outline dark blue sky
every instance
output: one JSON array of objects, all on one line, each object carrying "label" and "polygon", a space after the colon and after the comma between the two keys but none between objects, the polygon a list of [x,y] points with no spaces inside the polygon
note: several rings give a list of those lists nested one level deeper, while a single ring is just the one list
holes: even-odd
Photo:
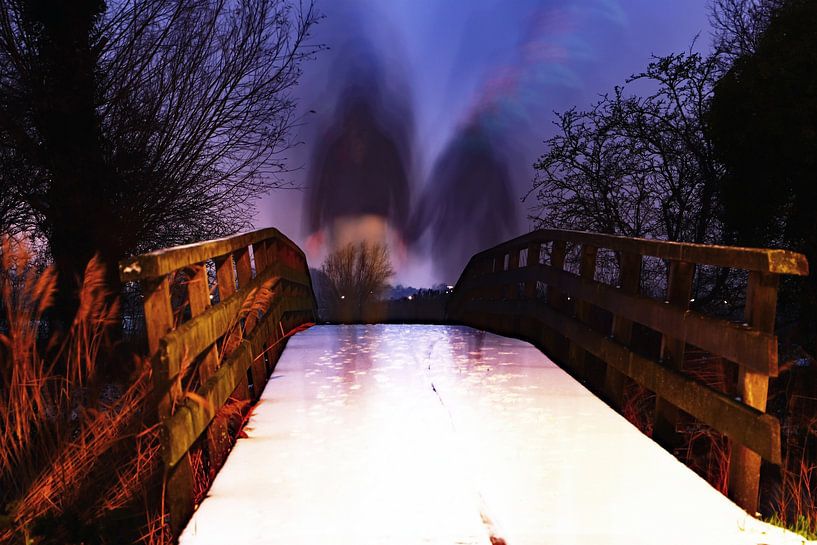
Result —
[{"label": "dark blue sky", "polygon": [[[305,143],[287,154],[291,168],[304,167],[288,176],[296,185],[305,186],[309,175],[308,158],[321,129],[325,129],[350,58],[369,57],[379,67],[386,92],[404,117],[414,143],[410,172],[416,195],[421,192],[436,158],[461,126],[489,107],[491,127],[503,142],[512,166],[512,192],[520,198],[530,186],[533,175],[531,164],[544,150],[542,141],[552,133],[553,110],[562,111],[574,105],[584,107],[646,65],[651,54],[661,55],[689,48],[696,34],[700,34],[696,49],[708,49],[711,40],[705,0],[315,0],[325,17],[313,31],[313,40],[330,47],[304,66],[303,81],[296,92],[304,118],[299,137]],[[303,190],[279,190],[260,201],[256,226],[275,225],[301,245],[307,236],[302,213]],[[396,264],[398,273],[394,281],[421,286],[448,279],[435,278],[428,256],[418,249]],[[519,233],[528,229],[526,204],[520,203],[516,212]],[[322,256],[311,255],[312,266],[318,266]]]}]

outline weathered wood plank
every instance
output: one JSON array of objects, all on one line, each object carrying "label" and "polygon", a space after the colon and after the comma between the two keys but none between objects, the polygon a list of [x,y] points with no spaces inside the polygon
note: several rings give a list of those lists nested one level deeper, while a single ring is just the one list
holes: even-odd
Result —
[{"label": "weathered wood plank", "polygon": [[[145,298],[144,307],[149,351],[152,355],[156,355],[163,338],[173,327],[174,320],[170,297],[170,278],[166,275],[161,277],[141,281]],[[175,535],[180,533],[193,511],[193,477],[189,457],[185,455],[180,457],[176,467],[166,469],[164,476],[164,498],[171,528]],[[173,381],[167,363],[154,356],[154,367],[152,391],[153,401],[157,409],[156,417],[160,422],[170,418],[173,410],[174,400],[180,396],[178,383]]]},{"label": "weathered wood plank", "polygon": [[125,282],[161,276],[204,261],[229,254],[239,249],[264,240],[273,239],[289,248],[293,252],[303,257],[303,252],[291,240],[274,228],[268,228],[214,240],[184,245],[156,251],[122,260],[119,265],[120,279]]},{"label": "weathered wood plank", "polygon": [[809,274],[809,265],[804,255],[786,250],[750,248],[653,240],[577,231],[543,229],[526,234],[481,252],[476,256],[489,255],[506,251],[510,248],[521,247],[533,242],[563,241],[582,245],[587,244],[616,251],[658,257],[663,259],[764,272],[805,276]]},{"label": "weathered wood plank", "polygon": [[691,378],[631,351],[614,340],[603,336],[577,320],[539,303],[524,301],[511,302],[489,301],[471,301],[465,305],[465,310],[479,315],[500,314],[526,315],[536,318],[548,327],[583,346],[587,351],[611,365],[624,374],[647,388],[660,394],[673,404],[699,420],[724,433],[733,440],[746,446],[774,464],[781,463],[780,440],[780,425],[777,419],[754,408],[743,404]]},{"label": "weathered wood plank", "polygon": [[294,271],[279,264],[268,268],[246,286],[215,306],[211,307],[165,336],[160,342],[159,352],[162,363],[168,369],[168,376],[172,378],[179,372],[183,359],[195,357],[221,338],[235,322],[242,304],[259,288],[266,283],[273,290],[279,283],[288,284],[295,284],[308,287],[308,277],[305,272]]},{"label": "weathered wood plank", "polygon": [[484,285],[494,285],[537,278],[548,284],[548,291],[564,293],[572,297],[592,301],[595,305],[631,321],[638,322],[659,332],[672,336],[709,352],[726,358],[756,372],[777,376],[777,339],[773,334],[751,327],[708,316],[689,310],[683,311],[651,298],[626,293],[603,283],[582,279],[571,273],[555,269],[546,265],[541,265],[503,273],[494,273],[477,279],[463,287],[464,291],[480,288]]},{"label": "weathered wood plank", "polygon": [[[188,297],[191,313],[191,317],[194,318],[202,314],[211,307],[210,292],[206,266],[201,265],[196,265],[192,267],[192,274],[187,285]],[[200,382],[203,383],[214,373],[218,366],[218,350],[214,343],[206,353],[199,365],[199,372]]]}]

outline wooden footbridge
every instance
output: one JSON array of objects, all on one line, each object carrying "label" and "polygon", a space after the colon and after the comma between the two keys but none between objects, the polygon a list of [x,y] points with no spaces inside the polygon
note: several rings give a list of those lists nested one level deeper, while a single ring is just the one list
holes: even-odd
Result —
[{"label": "wooden footbridge", "polygon": [[[446,311],[450,325],[315,326],[315,302],[304,253],[274,228],[148,254],[121,263],[121,280],[142,284],[149,348],[153,356],[156,406],[164,434],[165,502],[171,526],[182,543],[673,543],[803,543],[801,538],[747,516],[756,512],[761,463],[781,464],[781,423],[765,412],[769,379],[779,373],[774,325],[779,276],[809,274],[806,258],[793,252],[666,242],[569,231],[538,230],[473,256],[457,284]],[[678,422],[693,419],[726,435],[731,445],[729,501],[656,443],[672,448]],[[695,274],[724,280],[727,272],[745,278],[744,317],[738,321],[690,310]],[[685,352],[692,348],[728,362],[735,372],[735,391],[719,391],[685,370]],[[633,383],[656,394],[653,440],[642,434],[616,412]],[[232,449],[221,410],[232,398],[256,403],[242,437]],[[191,451],[221,470],[202,505],[195,505]],[[645,276],[658,263],[667,285],[660,293],[641,293]]]}]

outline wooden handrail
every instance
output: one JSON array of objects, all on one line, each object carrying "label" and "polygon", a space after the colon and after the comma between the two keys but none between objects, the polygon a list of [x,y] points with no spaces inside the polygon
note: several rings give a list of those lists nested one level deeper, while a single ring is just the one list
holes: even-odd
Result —
[{"label": "wooden handrail", "polygon": [[[769,377],[778,376],[777,343],[774,328],[779,274],[807,275],[810,269],[804,255],[789,251],[670,242],[566,230],[538,230],[474,254],[459,279],[447,309],[449,319],[485,329],[532,339],[582,381],[589,381],[586,358],[591,357],[606,365],[602,384],[591,385],[614,407],[622,405],[624,376],[655,392],[657,400],[653,438],[671,448],[679,409],[728,436],[733,444],[730,466],[729,495],[752,514],[757,510],[760,458],[781,464],[780,422],[765,412]],[[748,271],[744,322],[737,323],[688,309],[696,266],[702,265]],[[685,346],[691,345],[739,365],[736,398],[713,389],[683,371]],[[667,296],[658,300],[639,294],[643,257],[658,257],[668,262]],[[662,334],[660,359],[650,359],[633,347],[632,326],[635,322]],[[594,279],[599,249],[615,252],[619,265],[619,279],[612,285]],[[613,315],[609,331],[592,322],[591,311],[595,306]],[[568,249],[579,249],[579,274],[563,270]],[[549,263],[541,262],[542,246],[549,245]],[[546,293],[541,299],[537,285],[545,286]]]},{"label": "wooden handrail", "polygon": [[121,281],[126,282],[142,280],[166,275],[186,267],[235,252],[243,248],[266,241],[275,241],[283,244],[303,257],[303,251],[288,238],[275,228],[266,228],[236,235],[228,237],[163,249],[122,260],[119,265]]},{"label": "wooden handrail", "polygon": [[[120,279],[124,282],[139,282],[144,298],[146,332],[153,369],[153,396],[156,407],[156,417],[162,429],[162,454],[165,464],[165,502],[174,536],[179,534],[193,510],[193,485],[189,451],[201,437],[211,464],[220,465],[229,449],[226,422],[214,418],[230,397],[251,401],[257,399],[276,363],[289,332],[315,319],[316,303],[305,256],[301,249],[276,229],[268,228],[234,236],[161,250],[120,261]],[[183,291],[187,297],[180,301],[170,296],[172,291]],[[189,318],[181,324],[178,317],[185,317],[184,304],[189,304]],[[215,269],[215,283],[211,286],[207,268]],[[193,386],[183,389],[185,381]],[[219,299],[212,304],[216,291]]]},{"label": "wooden handrail", "polygon": [[778,274],[805,276],[809,275],[809,264],[804,255],[786,250],[752,248],[665,241],[579,231],[542,229],[534,231],[502,243],[494,247],[475,254],[475,259],[488,255],[525,248],[532,243],[539,243],[559,241],[608,249],[615,251],[712,266]]}]

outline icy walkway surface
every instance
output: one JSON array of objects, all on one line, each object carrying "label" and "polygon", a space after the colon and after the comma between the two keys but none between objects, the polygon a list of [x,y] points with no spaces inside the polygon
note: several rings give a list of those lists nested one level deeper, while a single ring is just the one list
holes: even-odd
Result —
[{"label": "icy walkway surface", "polygon": [[800,544],[803,538],[751,518],[581,386],[529,344],[463,327],[410,325],[318,326],[292,337],[247,426],[248,439],[240,439],[181,538],[181,545],[314,545],[489,544],[491,536],[503,538],[508,545],[703,544]]}]

